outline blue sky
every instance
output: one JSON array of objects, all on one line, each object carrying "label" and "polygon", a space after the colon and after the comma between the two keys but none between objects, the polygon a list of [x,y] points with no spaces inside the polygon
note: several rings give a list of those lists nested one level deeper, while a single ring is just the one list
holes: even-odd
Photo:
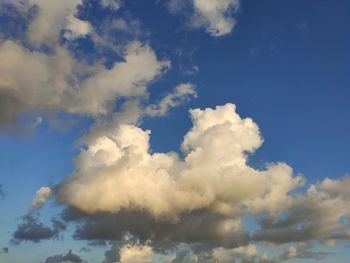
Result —
[{"label": "blue sky", "polygon": [[[180,0],[150,1],[88,0],[82,1],[0,0],[0,183],[1,189],[0,262],[11,262],[170,262],[212,262],[216,258],[223,262],[347,262],[349,242],[350,188],[350,49],[350,2],[343,0],[336,1]],[[56,219],[64,228],[52,222]]]}]

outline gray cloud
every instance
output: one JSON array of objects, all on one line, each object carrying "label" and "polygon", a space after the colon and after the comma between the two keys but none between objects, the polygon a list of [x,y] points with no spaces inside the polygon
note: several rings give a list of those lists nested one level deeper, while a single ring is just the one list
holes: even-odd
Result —
[{"label": "gray cloud", "polygon": [[83,261],[80,257],[72,252],[72,250],[68,250],[70,251],[67,254],[63,255],[56,255],[48,257],[45,261],[45,263],[61,263],[65,262],[74,263],[82,263]]},{"label": "gray cloud", "polygon": [[29,241],[37,243],[41,241],[54,238],[58,238],[61,231],[65,230],[66,226],[59,220],[54,217],[51,221],[52,226],[50,227],[46,226],[42,223],[38,221],[37,215],[29,213],[22,217],[22,222],[17,228],[13,235],[12,243],[18,244],[23,241]]},{"label": "gray cloud", "polygon": [[148,240],[152,241],[160,249],[166,249],[178,243],[197,243],[205,242],[214,246],[236,246],[246,244],[248,240],[248,235],[240,230],[235,231],[231,230],[225,232],[220,228],[229,220],[227,217],[217,214],[213,214],[207,211],[198,211],[183,215],[177,222],[160,221],[155,219],[146,212],[136,211],[122,211],[117,214],[103,213],[92,215],[86,214],[73,209],[65,210],[64,219],[68,222],[81,222],[74,235],[75,239],[90,240],[121,240],[126,232],[144,242]]},{"label": "gray cloud", "polygon": [[254,233],[253,239],[261,241],[267,241],[279,244],[290,242],[295,242],[317,240],[324,242],[333,242],[339,239],[347,239],[350,237],[349,222],[346,221],[342,222],[340,218],[348,217],[350,213],[349,204],[349,197],[347,189],[350,181],[348,176],[337,180],[332,180],[327,178],[320,183],[310,186],[306,196],[296,196],[291,206],[280,219],[274,219],[267,217],[263,218],[259,221],[261,229]]}]

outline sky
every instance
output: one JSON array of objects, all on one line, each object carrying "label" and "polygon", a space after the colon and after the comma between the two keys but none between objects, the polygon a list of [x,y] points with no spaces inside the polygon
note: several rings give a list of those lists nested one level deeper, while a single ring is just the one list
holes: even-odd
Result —
[{"label": "sky", "polygon": [[347,263],[350,255],[350,68],[350,2],[346,0],[152,0],[0,0],[0,263],[176,263],[215,262],[232,263],[326,262]]}]

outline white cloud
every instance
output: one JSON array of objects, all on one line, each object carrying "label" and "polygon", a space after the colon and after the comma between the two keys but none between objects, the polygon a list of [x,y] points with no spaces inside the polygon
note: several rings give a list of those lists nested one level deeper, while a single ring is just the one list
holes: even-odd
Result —
[{"label": "white cloud", "polygon": [[[59,46],[55,47],[53,54],[48,54],[27,49],[12,41],[6,41],[0,44],[0,91],[1,95],[0,100],[0,126],[5,126],[14,122],[23,111],[42,111],[50,113],[54,113],[61,110],[65,112],[97,116],[109,113],[113,110],[116,98],[144,97],[148,94],[147,85],[170,67],[170,61],[159,61],[154,51],[147,45],[136,42],[129,43],[124,54],[124,61],[115,64],[113,68],[107,69],[100,65],[88,66],[74,60],[66,49]],[[80,77],[85,74],[91,76],[84,79]]]},{"label": "white cloud", "polygon": [[167,113],[170,108],[183,104],[184,102],[188,100],[192,97],[197,97],[197,94],[193,85],[188,83],[184,84],[181,84],[177,86],[173,92],[168,94],[157,104],[152,104],[147,106],[145,110],[146,114],[150,116],[163,116]]},{"label": "white cloud", "polygon": [[135,262],[142,263],[150,263],[154,262],[154,258],[155,254],[152,247],[145,245],[141,245],[135,244],[137,245],[131,245],[127,244],[122,247],[120,251],[120,263],[137,263]]},{"label": "white cloud", "polygon": [[[59,192],[59,200],[91,214],[101,211],[116,213],[122,209],[141,209],[147,211],[156,218],[168,218],[173,221],[183,213],[201,209],[208,209],[215,213],[219,213],[232,216],[246,213],[245,208],[251,213],[258,213],[266,210],[273,214],[278,213],[288,205],[289,201],[288,193],[300,185],[302,181],[300,177],[293,177],[291,168],[284,164],[275,164],[262,171],[255,170],[246,164],[247,157],[245,152],[252,152],[260,146],[262,142],[257,125],[250,119],[241,119],[235,111],[235,105],[229,104],[214,109],[191,110],[194,126],[184,138],[183,148],[186,155],[183,161],[174,153],[149,153],[149,132],[132,125],[121,125],[115,128],[112,134],[96,138],[88,143],[87,149],[82,151],[76,162],[76,172],[69,176],[61,186]],[[236,220],[228,220],[221,226],[223,231],[236,228]]]},{"label": "white cloud", "polygon": [[193,0],[193,4],[195,11],[192,21],[192,25],[195,27],[204,27],[208,33],[214,36],[221,36],[230,33],[233,29],[235,25],[235,21],[232,16],[232,12],[238,9],[240,5],[239,0],[215,0],[211,1],[203,0]]},{"label": "white cloud", "polygon": [[138,42],[132,42],[127,45],[124,55],[125,62],[116,63],[113,68],[109,69],[103,68],[98,69],[94,76],[88,79],[82,84],[83,88],[79,92],[75,99],[78,103],[70,107],[71,112],[82,113],[88,113],[94,115],[109,113],[113,107],[113,103],[116,98],[121,97],[145,96],[147,93],[147,85],[162,73],[166,71],[170,66],[170,61],[158,61],[155,52],[147,45],[143,45]]},{"label": "white cloud", "polygon": [[41,187],[36,193],[36,195],[32,202],[32,209],[40,209],[47,201],[50,196],[51,196],[52,192],[50,187]]},{"label": "white cloud", "polygon": [[[64,27],[65,25],[69,25],[71,24],[70,20],[73,20],[74,15],[76,11],[76,5],[81,4],[81,0],[62,0],[58,1],[52,0],[29,0],[30,5],[35,5],[39,7],[38,13],[34,20],[30,25],[28,32],[28,38],[32,43],[37,45],[44,44],[51,46],[57,44],[60,32]],[[76,20],[75,24],[79,23]]]},{"label": "white cloud", "polygon": [[71,15],[67,18],[65,30],[66,28],[67,32],[65,33],[65,37],[70,40],[73,39],[83,36],[88,35],[91,31],[92,30],[89,22],[80,20],[73,15]]},{"label": "white cloud", "polygon": [[[232,16],[236,13],[240,6],[240,0],[213,0],[209,1],[205,0],[169,0],[167,3],[167,7],[170,13],[183,15],[188,17],[190,26],[194,28],[203,28],[212,36],[217,37],[225,35],[231,33],[235,26],[236,22],[235,18]],[[188,12],[190,8],[192,11]]]}]

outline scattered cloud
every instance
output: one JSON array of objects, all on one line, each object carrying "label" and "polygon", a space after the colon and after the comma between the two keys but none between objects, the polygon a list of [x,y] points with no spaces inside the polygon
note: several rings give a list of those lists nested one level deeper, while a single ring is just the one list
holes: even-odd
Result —
[{"label": "scattered cloud", "polygon": [[[171,66],[169,61],[158,61],[154,51],[148,46],[134,41],[128,45],[124,55],[125,62],[116,63],[113,68],[96,67],[89,69],[75,61],[64,48],[58,47],[53,55],[29,50],[10,40],[0,44],[0,54],[2,58],[0,65],[0,127],[5,127],[15,122],[22,112],[41,111],[48,113],[53,113],[61,110],[65,112],[93,116],[98,116],[109,113],[114,107],[115,100],[122,97],[141,97],[147,95],[147,84]],[[83,79],[79,75],[89,73],[93,76]]]},{"label": "scattered cloud", "polygon": [[111,9],[112,10],[118,10],[123,4],[124,3],[120,0],[101,0],[101,3],[102,7]]},{"label": "scattered cloud", "polygon": [[175,107],[179,105],[181,105],[186,101],[190,100],[191,97],[197,97],[197,94],[192,84],[186,83],[187,84],[182,84],[178,85],[172,93],[168,93],[158,104],[152,104],[147,106],[145,110],[146,114],[150,116],[162,116],[166,115],[166,114],[170,108]]},{"label": "scattered cloud", "polygon": [[56,255],[48,257],[45,261],[45,263],[80,263],[84,262],[80,257],[72,252],[72,250],[69,250],[67,254],[63,255]]},{"label": "scattered cloud", "polygon": [[255,233],[254,238],[261,241],[268,241],[279,244],[283,243],[318,240],[328,243],[331,241],[334,242],[339,239],[346,239],[350,237],[349,221],[344,219],[349,217],[350,213],[349,204],[349,196],[347,191],[345,190],[349,182],[348,176],[338,180],[332,180],[327,178],[320,183],[310,186],[306,195],[298,196],[294,199],[285,217],[279,220],[268,218],[264,218],[260,220],[261,229]]},{"label": "scattered cloud", "polygon": [[47,0],[29,0],[29,4],[38,7],[38,12],[34,20],[30,25],[27,33],[28,39],[32,44],[37,45],[47,45],[49,46],[56,45],[59,39],[60,34],[61,30],[67,28],[72,30],[81,28],[73,24],[85,23],[82,21],[80,22],[74,19],[75,14],[77,5],[81,4],[81,0],[45,1]]},{"label": "scattered cloud", "polygon": [[[350,215],[347,191],[348,176],[338,181],[328,179],[315,185],[311,185],[305,194],[296,191],[305,184],[303,176],[293,174],[291,167],[283,163],[269,164],[264,170],[258,170],[248,166],[247,157],[259,148],[263,141],[257,125],[249,118],[242,119],[236,112],[235,104],[227,104],[213,108],[190,110],[193,126],[185,136],[182,145],[183,158],[174,152],[166,153],[150,152],[149,137],[151,133],[131,124],[118,123],[85,138],[84,147],[75,161],[76,169],[57,189],[56,198],[67,207],[63,216],[65,221],[79,223],[74,235],[75,239],[92,240],[121,240],[124,234],[128,233],[154,249],[176,247],[181,244],[206,244],[205,250],[224,257],[239,257],[249,262],[258,259],[262,262],[278,262],[279,258],[270,258],[266,255],[257,254],[252,246],[256,242],[281,245],[299,242],[320,241],[326,243],[334,240],[349,238],[349,222],[340,219]],[[252,233],[247,232],[244,220],[246,215],[255,216],[260,227]],[[298,257],[325,256],[328,254],[315,254],[299,248]],[[209,256],[201,253],[195,257],[201,258]]]},{"label": "scattered cloud", "polygon": [[32,202],[32,209],[40,209],[46,202],[51,195],[52,194],[51,189],[50,187],[41,187],[36,193],[36,195],[33,201]]},{"label": "scattered cloud", "polygon": [[[32,7],[36,10],[32,18],[22,17],[27,24],[26,39],[0,40],[0,129],[6,129],[21,121],[23,114],[52,116],[60,112],[93,118],[94,123],[80,141],[82,146],[74,164],[76,169],[54,188],[43,187],[38,190],[30,208],[13,234],[13,243],[17,244],[23,241],[38,242],[59,237],[69,223],[75,223],[74,238],[89,241],[91,245],[109,244],[104,263],[153,262],[161,256],[167,263],[212,262],[215,257],[222,262],[281,262],[291,259],[323,259],[329,252],[313,251],[310,244],[315,241],[328,245],[350,237],[349,217],[350,213],[350,175],[338,180],[328,178],[308,187],[307,192],[298,191],[305,183],[303,176],[294,174],[292,168],[285,163],[270,163],[263,169],[257,169],[249,165],[248,158],[264,143],[258,126],[252,119],[239,117],[234,103],[212,108],[190,110],[192,126],[181,143],[181,152],[152,152],[150,142],[151,131],[139,127],[144,116],[156,117],[166,115],[171,108],[180,105],[197,96],[194,84],[180,83],[173,91],[165,94],[157,103],[147,104],[150,85],[172,66],[168,59],[160,59],[149,44],[135,39],[118,45],[109,44],[109,32],[122,32],[134,36],[146,35],[140,22],[130,17],[114,17],[103,24],[104,29],[97,33],[95,26],[77,14],[77,7],[85,4],[80,0],[27,0],[12,4],[23,15]],[[240,7],[240,0],[171,0],[166,3],[170,13],[184,15],[191,28],[202,28],[214,38],[232,33],[236,24],[235,15]],[[88,63],[78,59],[61,38],[72,43],[77,39],[89,35],[93,44],[109,47],[119,59],[107,66],[103,59]],[[65,208],[60,219],[52,218],[50,227],[40,221],[38,212],[51,197]],[[81,258],[70,250],[67,254],[49,256],[45,263],[84,262]],[[120,10],[124,2],[117,0],[100,0],[100,6],[110,12]],[[282,253],[273,256],[259,253],[260,244],[278,247]],[[245,216],[253,216],[258,222],[257,230],[248,233]],[[37,117],[31,124],[32,130],[42,123],[42,117]],[[198,66],[182,72],[189,75],[198,72]],[[6,195],[0,183],[0,199]],[[8,248],[2,248],[0,254],[8,253]],[[82,248],[81,252],[89,252],[90,248]],[[251,53],[260,52],[260,46]],[[6,15],[18,15],[11,12],[7,11]]]},{"label": "scattered cloud", "polygon": [[12,243],[18,244],[24,241],[29,241],[37,243],[41,241],[54,238],[58,238],[60,232],[66,229],[66,226],[59,220],[55,218],[51,219],[52,227],[45,226],[42,222],[38,222],[38,217],[30,213],[22,217],[22,222],[17,228],[13,235]]},{"label": "scattered cloud", "polygon": [[[89,143],[76,160],[76,172],[67,178],[58,191],[59,200],[88,213],[105,212],[115,213],[123,209],[144,209],[156,218],[163,217],[170,219],[177,219],[182,213],[203,209],[207,209],[216,213],[233,216],[242,214],[242,205],[248,211],[256,213],[266,210],[275,215],[291,201],[287,194],[303,182],[302,177],[293,177],[291,168],[281,163],[269,166],[266,171],[254,170],[246,164],[247,152],[253,152],[261,145],[262,141],[257,125],[250,119],[241,119],[235,111],[235,106],[230,104],[213,109],[197,110],[190,110],[194,125],[184,139],[182,147],[185,154],[184,161],[175,153],[149,153],[149,132],[132,125],[121,125],[114,128],[114,134],[100,137]],[[232,193],[232,187],[239,190]],[[120,191],[107,191],[116,188]],[[256,188],[251,188],[253,181]],[[93,186],[94,192],[88,189]]]},{"label": "scattered cloud", "polygon": [[[219,37],[231,33],[235,26],[236,22],[233,16],[233,14],[237,12],[240,6],[240,0],[215,0],[211,1],[201,0],[180,0],[182,1],[175,0],[171,0],[167,2],[167,7],[170,12],[174,14],[181,14],[187,16],[189,21],[189,25],[193,28],[204,28],[208,34],[214,37]],[[192,11],[188,13],[188,9],[191,9]]]},{"label": "scattered cloud", "polygon": [[[5,40],[0,42],[0,55],[2,59],[0,63],[0,129],[7,129],[17,123],[21,122],[23,114],[41,114],[52,116],[59,112],[88,116],[95,118],[111,113],[114,109],[115,103],[119,98],[146,98],[148,94],[148,85],[164,72],[170,68],[170,61],[158,59],[153,49],[147,44],[136,41],[130,41],[114,49],[122,59],[108,68],[104,65],[104,61],[97,60],[91,65],[77,59],[68,48],[60,42],[60,33],[64,32],[65,39],[72,39],[90,33],[97,46],[106,42],[94,32],[89,23],[78,18],[75,13],[78,5],[82,4],[80,0],[68,1],[53,1],[31,0],[20,6],[22,10],[36,5],[37,12],[33,19],[28,22],[27,38],[31,45],[25,45],[21,41]],[[136,34],[141,29],[138,20],[121,18],[108,25],[109,27],[124,31],[129,29]],[[122,4],[120,1],[102,1],[102,5]],[[43,45],[49,46],[49,52],[39,47]]]}]

